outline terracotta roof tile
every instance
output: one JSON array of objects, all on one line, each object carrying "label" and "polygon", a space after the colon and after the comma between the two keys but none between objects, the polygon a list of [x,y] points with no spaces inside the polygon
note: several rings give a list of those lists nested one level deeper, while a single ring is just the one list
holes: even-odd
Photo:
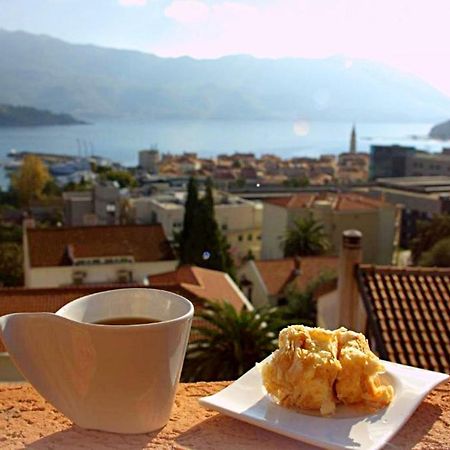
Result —
[{"label": "terracotta roof tile", "polygon": [[314,200],[315,194],[295,194],[297,195],[288,196],[273,198],[265,200],[265,203],[273,204],[274,205],[279,206],[290,209],[297,208],[303,208],[309,206],[312,201]]},{"label": "terracotta roof tile", "polygon": [[331,203],[333,210],[338,211],[369,210],[378,209],[381,205],[386,204],[384,201],[368,197],[360,194],[348,193],[338,193],[323,192],[319,193],[306,193],[296,194],[289,196],[268,199],[264,202],[289,209],[306,208],[313,206],[316,201],[328,201]]},{"label": "terracotta roof tile", "polygon": [[358,278],[359,286],[381,356],[390,360],[418,367],[450,373],[450,269],[420,268],[398,268],[363,265],[358,268]]},{"label": "terracotta roof tile", "polygon": [[75,258],[84,258],[118,256],[133,256],[136,262],[144,262],[176,259],[160,224],[154,225],[134,225],[57,228],[27,229],[29,248],[30,262],[32,267],[40,267],[63,266],[72,264],[68,253],[72,252]]},{"label": "terracotta roof tile", "polygon": [[296,274],[296,258],[289,258],[269,260],[259,260],[254,262],[267,288],[269,295],[274,296],[282,294],[284,289],[288,283],[295,282],[297,289],[302,290],[306,288],[308,284],[318,277],[322,273],[326,271],[337,271],[338,258],[330,256],[309,256],[300,258],[300,275]]},{"label": "terracotta roof tile", "polygon": [[237,286],[233,286],[234,283],[230,281],[229,277],[223,272],[192,266],[182,266],[175,271],[157,275],[152,275],[148,277],[150,287],[154,288],[171,290],[175,289],[183,295],[189,298],[195,297],[200,299],[217,300],[221,300],[231,303],[237,310],[241,310],[244,305],[243,298],[239,295]]}]

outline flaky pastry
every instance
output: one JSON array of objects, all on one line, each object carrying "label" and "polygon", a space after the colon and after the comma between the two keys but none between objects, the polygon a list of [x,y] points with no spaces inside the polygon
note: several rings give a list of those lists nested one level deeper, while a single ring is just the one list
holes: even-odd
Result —
[{"label": "flaky pastry", "polygon": [[309,410],[318,410],[323,415],[333,414],[338,403],[349,405],[361,404],[377,409],[389,404],[393,396],[393,387],[381,383],[380,374],[384,373],[384,368],[377,356],[371,351],[364,335],[342,328],[333,331],[299,325],[294,325],[281,330],[279,337],[279,349],[274,352],[270,361],[261,366],[263,382],[268,393],[280,404],[287,407]]}]

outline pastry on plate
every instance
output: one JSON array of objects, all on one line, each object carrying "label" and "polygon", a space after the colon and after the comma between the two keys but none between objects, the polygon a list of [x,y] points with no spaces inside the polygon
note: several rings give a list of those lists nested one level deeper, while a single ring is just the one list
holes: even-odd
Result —
[{"label": "pastry on plate", "polygon": [[393,396],[393,387],[381,383],[380,374],[384,372],[384,368],[377,356],[371,351],[364,335],[341,328],[334,331],[297,325],[293,325],[281,330],[279,337],[279,349],[274,352],[270,361],[262,365],[261,370],[264,385],[267,391],[280,405],[306,410],[317,410],[323,415],[333,414],[338,403],[353,405],[358,404],[378,408],[389,404]]}]

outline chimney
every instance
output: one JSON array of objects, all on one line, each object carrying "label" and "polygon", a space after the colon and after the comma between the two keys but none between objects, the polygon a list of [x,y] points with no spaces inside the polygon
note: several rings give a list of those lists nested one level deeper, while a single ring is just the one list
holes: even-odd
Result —
[{"label": "chimney", "polygon": [[342,245],[339,258],[338,297],[338,324],[352,330],[359,332],[364,332],[366,319],[364,310],[360,300],[355,271],[357,264],[362,263],[362,248],[361,244],[362,238],[362,233],[357,230],[345,230],[342,236]]}]

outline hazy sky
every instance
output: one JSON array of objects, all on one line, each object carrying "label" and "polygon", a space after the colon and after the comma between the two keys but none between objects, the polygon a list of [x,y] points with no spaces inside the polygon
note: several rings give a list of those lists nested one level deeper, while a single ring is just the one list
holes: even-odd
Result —
[{"label": "hazy sky", "polygon": [[450,0],[186,0],[0,0],[0,28],[48,34],[74,43],[91,43],[111,47],[135,49],[164,56],[189,55],[198,58],[213,58],[230,54],[249,54],[259,57],[305,57],[320,58],[338,54],[348,56],[350,68],[352,58],[362,58],[380,61],[421,77],[450,96],[450,39],[449,34]]}]

